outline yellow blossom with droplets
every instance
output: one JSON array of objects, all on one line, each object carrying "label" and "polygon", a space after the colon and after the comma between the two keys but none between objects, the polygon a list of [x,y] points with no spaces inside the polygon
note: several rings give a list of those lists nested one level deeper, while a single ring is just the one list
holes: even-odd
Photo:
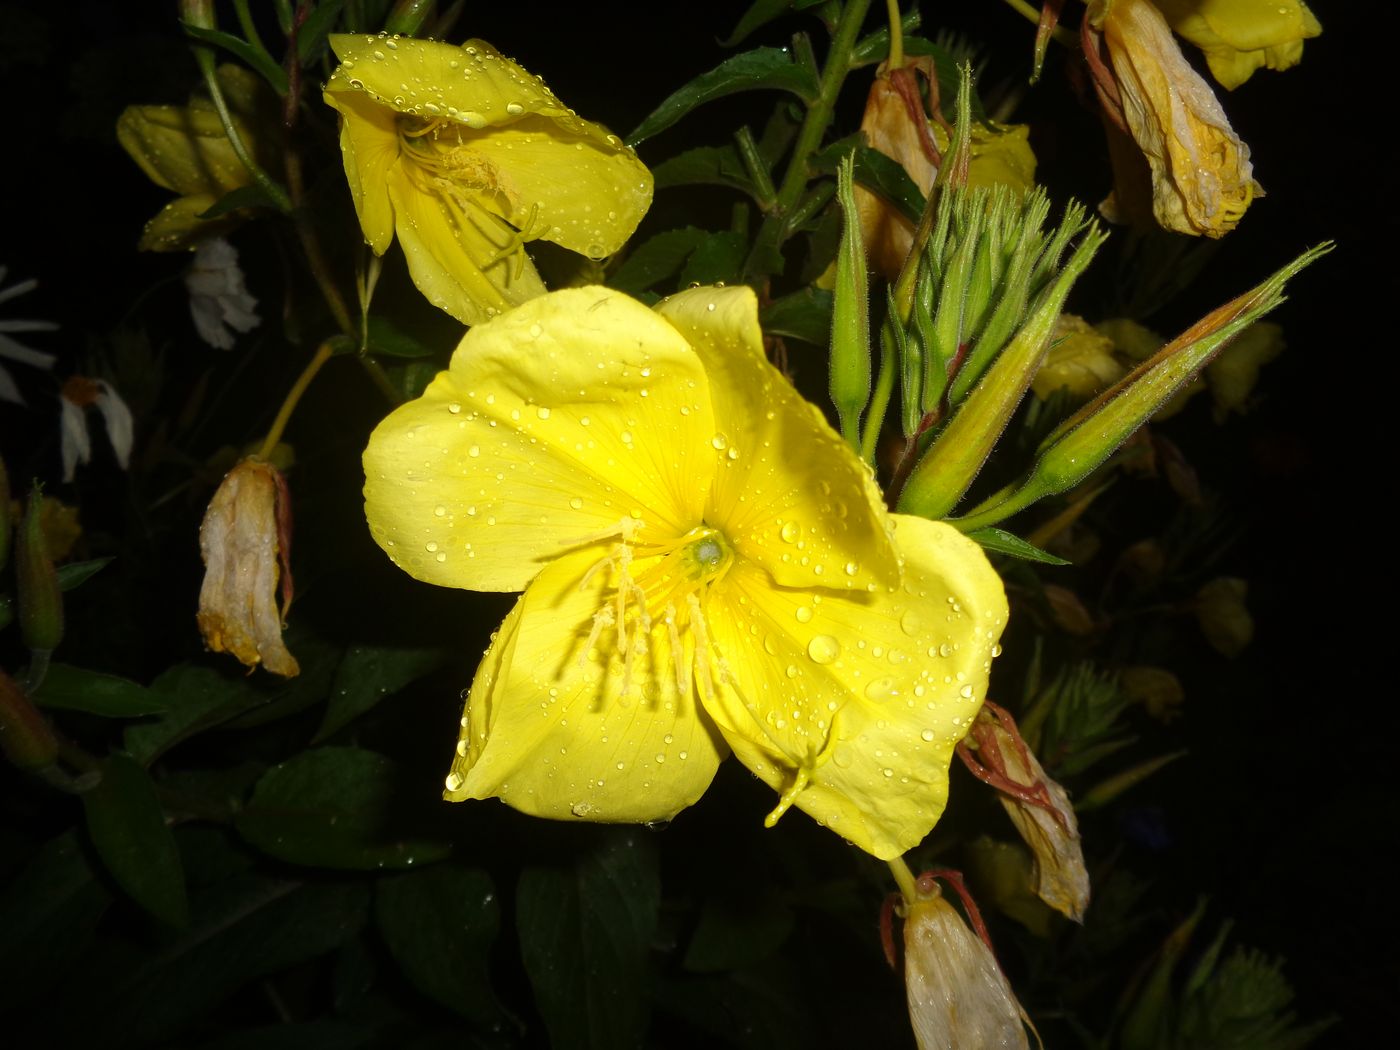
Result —
[{"label": "yellow blossom with droplets", "polygon": [[1229,90],[1245,82],[1258,68],[1285,70],[1302,61],[1304,40],[1318,36],[1323,29],[1307,5],[1300,0],[1153,0],[1176,32],[1202,49],[1214,78]]},{"label": "yellow blossom with droplets", "polygon": [[347,178],[364,235],[374,252],[382,255],[397,235],[415,284],[432,303],[467,324],[475,324],[544,293],[544,286],[523,245],[540,238],[596,259],[615,253],[632,233],[650,205],[653,183],[650,172],[616,135],[567,109],[540,80],[481,40],[471,40],[462,46],[394,36],[332,35],[329,42],[341,61],[326,86],[324,100],[341,114],[341,146]]},{"label": "yellow blossom with droplets", "polygon": [[927,834],[945,807],[949,761],[985,697],[989,665],[1008,610],[1001,582],[977,545],[943,523],[888,513],[865,465],[764,356],[755,295],[749,288],[693,288],[649,309],[620,293],[597,287],[555,291],[467,332],[451,362],[419,399],[395,410],[374,431],[365,454],[366,512],[373,537],[402,569],[429,583],[482,590],[525,591],[492,641],[471,687],[445,795],[451,800],[498,797],[524,812],[553,818],[627,822],[667,820],[702,796],[728,750],[782,796],[768,823],[794,805],[881,859],[905,853]]}]

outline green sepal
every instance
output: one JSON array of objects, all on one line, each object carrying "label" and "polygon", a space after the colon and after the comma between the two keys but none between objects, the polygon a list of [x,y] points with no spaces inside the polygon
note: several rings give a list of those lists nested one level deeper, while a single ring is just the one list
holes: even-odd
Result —
[{"label": "green sepal", "polygon": [[854,198],[852,162],[848,157],[838,168],[837,193],[843,214],[843,231],[838,251],[832,315],[829,381],[830,394],[839,419],[841,433],[854,450],[860,450],[860,418],[869,402],[871,390],[871,354],[869,342],[869,279],[858,213]]}]

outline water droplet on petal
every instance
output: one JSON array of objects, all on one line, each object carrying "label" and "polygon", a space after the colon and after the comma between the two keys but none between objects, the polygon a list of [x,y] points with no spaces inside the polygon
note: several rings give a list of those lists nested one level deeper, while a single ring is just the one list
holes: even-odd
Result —
[{"label": "water droplet on petal", "polygon": [[840,644],[833,636],[823,634],[814,636],[808,644],[807,650],[809,658],[819,664],[829,664],[836,659],[840,651]]},{"label": "water droplet on petal", "polygon": [[808,606],[803,605],[797,608],[795,612],[796,619],[801,623],[806,623],[810,622],[813,616],[813,610]]},{"label": "water droplet on petal", "polygon": [[451,772],[445,779],[445,786],[448,791],[456,791],[460,789],[463,783],[463,777],[455,772]]},{"label": "water droplet on petal", "polygon": [[794,521],[788,521],[782,525],[779,533],[780,537],[784,542],[791,543],[795,542],[799,536],[802,528]]}]

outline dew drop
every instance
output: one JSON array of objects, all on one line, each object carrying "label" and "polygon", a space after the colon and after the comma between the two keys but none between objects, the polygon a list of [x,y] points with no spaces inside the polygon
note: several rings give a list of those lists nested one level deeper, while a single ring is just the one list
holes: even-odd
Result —
[{"label": "dew drop", "polygon": [[463,777],[455,772],[448,774],[445,780],[445,786],[448,791],[456,791],[460,789],[463,783]]},{"label": "dew drop", "polygon": [[447,406],[450,414],[457,414],[461,412],[461,403],[453,402]]},{"label": "dew drop", "polygon": [[801,528],[795,521],[788,521],[782,525],[779,535],[782,540],[787,543],[792,543],[796,541],[800,534]]},{"label": "dew drop", "polygon": [[446,515],[446,508],[442,505],[438,505],[434,507],[434,516],[442,517]]},{"label": "dew drop", "polygon": [[478,445],[472,445],[468,450],[468,455],[473,458],[479,457],[480,453],[480,449]]},{"label": "dew drop", "polygon": [[966,699],[972,699],[974,695],[973,687],[969,684],[963,685],[959,691],[959,695]]},{"label": "dew drop", "polygon": [[581,509],[583,505],[583,500],[579,497],[574,497],[570,499],[569,504],[572,509],[577,510]]},{"label": "dew drop", "polygon": [[797,608],[795,612],[796,619],[801,623],[809,623],[813,617],[813,610],[808,606],[803,605]]},{"label": "dew drop", "polygon": [[883,676],[867,683],[864,690],[865,696],[872,701],[883,702],[899,694],[898,680],[891,676]]},{"label": "dew drop", "polygon": [[519,102],[509,102],[505,108],[508,115],[515,116],[521,115],[524,111],[524,107]]},{"label": "dew drop", "polygon": [[839,654],[840,644],[833,636],[823,634],[814,636],[808,644],[807,651],[810,659],[819,664],[828,664],[834,661]]},{"label": "dew drop", "polygon": [[712,438],[711,443],[714,448],[721,451],[728,447],[728,439],[723,433],[717,433]]},{"label": "dew drop", "polygon": [[547,407],[539,406],[536,410],[537,417],[542,420],[546,420],[550,418],[551,414],[551,410]]}]

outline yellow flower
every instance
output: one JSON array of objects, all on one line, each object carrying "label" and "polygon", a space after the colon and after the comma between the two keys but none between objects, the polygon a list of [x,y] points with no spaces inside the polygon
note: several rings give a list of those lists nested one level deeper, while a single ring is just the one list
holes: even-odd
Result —
[{"label": "yellow flower", "polygon": [[1160,226],[1181,233],[1219,237],[1233,229],[1260,190],[1253,178],[1248,146],[1235,134],[1216,97],[1201,76],[1187,63],[1162,14],[1147,0],[1093,0],[1087,13],[1091,23],[1100,29],[1106,42],[1127,127],[1151,168],[1153,213]]},{"label": "yellow flower", "polygon": [[616,252],[631,234],[651,203],[652,177],[633,152],[603,126],[578,118],[538,79],[482,41],[473,40],[460,47],[437,42],[385,36],[332,35],[330,42],[341,63],[328,82],[323,98],[342,115],[341,145],[347,177],[364,235],[375,253],[384,254],[396,233],[416,286],[437,306],[470,325],[544,293],[544,286],[522,245],[540,238],[598,259]]},{"label": "yellow flower", "polygon": [[1036,397],[1046,401],[1057,389],[1065,388],[1075,402],[1087,401],[1122,377],[1127,370],[1113,357],[1114,341],[1077,316],[1063,313],[1058,320],[1052,337],[1054,341],[1032,383],[1032,388]]},{"label": "yellow flower", "polygon": [[[142,250],[169,251],[193,249],[201,239],[227,230],[239,220],[235,213],[206,221],[198,217],[227,194],[249,184],[253,179],[234,152],[210,99],[196,94],[186,107],[148,105],[127,107],[116,122],[118,142],[153,182],[180,195],[147,223],[138,246]],[[256,153],[264,138],[254,134],[261,87],[257,75],[239,66],[224,65],[216,73],[241,138]]]},{"label": "yellow flower", "polygon": [[1239,86],[1261,67],[1286,70],[1302,61],[1303,40],[1318,36],[1323,28],[1303,0],[1154,0],[1176,33],[1201,48],[1216,80],[1229,90]]},{"label": "yellow flower", "polygon": [[764,356],[755,295],[747,288],[696,288],[649,309],[619,293],[597,287],[556,291],[467,332],[450,364],[419,399],[396,410],[374,431],[365,454],[366,511],[372,535],[401,568],[430,584],[523,593],[487,651],[470,691],[446,798],[499,798],[529,814],[627,823],[666,820],[701,797],[728,749],[782,796],[769,824],[793,804],[879,858],[897,856],[922,840],[944,808],[949,758],[983,701],[991,656],[1008,611],[1001,583],[976,545],[945,524],[887,513],[865,466]]},{"label": "yellow flower", "polygon": [[[200,531],[200,543],[206,571],[200,594],[197,620],[206,644],[213,651],[230,653],[251,669],[261,664],[270,672],[287,677],[298,675],[300,666],[282,641],[282,622],[293,593],[289,569],[290,513],[285,481],[275,466],[253,457],[243,459],[226,475],[208,506]],[[276,603],[279,581],[283,600],[281,611]]]}]

